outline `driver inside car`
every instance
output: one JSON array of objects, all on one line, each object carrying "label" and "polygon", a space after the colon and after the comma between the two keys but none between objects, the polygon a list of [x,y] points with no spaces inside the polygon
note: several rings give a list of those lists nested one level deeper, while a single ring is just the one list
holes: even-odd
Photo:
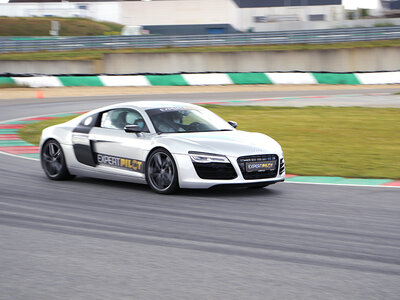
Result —
[{"label": "driver inside car", "polygon": [[157,115],[154,119],[156,127],[157,127],[158,131],[163,132],[182,132],[186,131],[184,126],[187,126],[182,124],[182,119],[183,115],[181,112],[177,111],[173,111],[173,112],[162,113]]},{"label": "driver inside car", "polygon": [[126,118],[126,125],[137,125],[144,131],[148,130],[147,129],[145,122],[141,115],[135,112],[130,111],[130,112],[127,113]]}]

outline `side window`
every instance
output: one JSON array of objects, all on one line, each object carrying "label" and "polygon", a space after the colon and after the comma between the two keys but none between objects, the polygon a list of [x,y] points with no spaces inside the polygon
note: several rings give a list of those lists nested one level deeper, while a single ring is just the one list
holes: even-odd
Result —
[{"label": "side window", "polygon": [[143,130],[143,132],[149,132],[144,120],[140,113],[134,110],[130,109],[115,109],[103,113],[101,119],[101,127],[104,128],[119,129],[123,129],[127,125],[136,125],[140,126]]},{"label": "side window", "polygon": [[87,127],[91,126],[92,127],[93,127],[95,120],[94,116],[90,116],[86,117],[83,121],[82,119],[81,125]]}]

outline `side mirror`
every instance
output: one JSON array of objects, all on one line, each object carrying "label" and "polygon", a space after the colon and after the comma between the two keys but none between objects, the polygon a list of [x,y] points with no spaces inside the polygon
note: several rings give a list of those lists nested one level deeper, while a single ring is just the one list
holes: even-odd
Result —
[{"label": "side mirror", "polygon": [[128,133],[138,133],[142,132],[142,128],[140,126],[136,125],[127,125],[124,127],[124,131]]},{"label": "side mirror", "polygon": [[237,126],[237,122],[233,121],[228,121],[228,125],[229,124],[234,128],[238,127]]}]

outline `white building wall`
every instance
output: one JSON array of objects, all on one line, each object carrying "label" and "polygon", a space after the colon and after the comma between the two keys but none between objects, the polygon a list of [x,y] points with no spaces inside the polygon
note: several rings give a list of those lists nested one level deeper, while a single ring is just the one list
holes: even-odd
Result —
[{"label": "white building wall", "polygon": [[230,23],[234,28],[238,30],[242,30],[242,19],[240,10],[233,1],[228,1],[230,2],[229,9],[229,13],[231,17],[231,21]]},{"label": "white building wall", "polygon": [[21,17],[28,17],[39,16],[37,17],[47,16],[74,17],[83,17],[86,15],[86,11],[79,9],[78,3],[63,2],[59,3],[12,3],[0,4],[0,16]]},{"label": "white building wall", "polygon": [[[255,31],[261,31],[270,30],[270,28],[283,28],[280,30],[285,30],[290,28],[290,30],[300,29],[305,24],[302,22],[309,22],[309,15],[324,15],[325,17],[324,21],[310,21],[313,22],[322,22],[326,24],[325,26],[329,26],[328,22],[345,20],[345,14],[344,7],[340,5],[325,5],[327,6],[287,7],[270,7],[244,8],[240,9],[241,19],[241,28],[239,29],[246,31],[251,28]],[[256,17],[265,17],[265,23],[258,23],[253,19]]]},{"label": "white building wall", "polygon": [[88,7],[88,17],[95,20],[102,21],[108,21],[122,24],[121,2],[92,2]]},{"label": "white building wall", "polygon": [[46,16],[69,17],[81,17],[114,22],[121,23],[121,6],[120,2],[62,2],[56,3],[4,3],[0,4],[0,16],[19,17],[31,17],[35,16],[40,17]]},{"label": "white building wall", "polygon": [[235,22],[239,21],[236,15],[237,6],[230,0],[167,0],[163,1],[144,1],[122,2],[122,23],[126,25],[174,25],[197,24],[232,24],[235,28]]},{"label": "white building wall", "polygon": [[400,25],[400,18],[386,18],[384,19],[367,19],[353,20],[333,21],[329,22],[323,21],[292,22],[274,22],[262,24],[261,26],[256,27],[256,31],[271,31],[294,30],[306,30],[329,29],[347,28],[364,27],[373,27],[380,24],[385,23],[389,23],[395,25]]}]

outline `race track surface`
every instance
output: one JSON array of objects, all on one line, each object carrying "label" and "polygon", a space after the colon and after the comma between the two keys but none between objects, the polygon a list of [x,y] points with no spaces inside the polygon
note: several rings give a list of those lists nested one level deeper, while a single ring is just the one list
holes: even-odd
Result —
[{"label": "race track surface", "polygon": [[[353,187],[286,183],[277,184],[261,190],[186,190],[177,195],[165,196],[154,194],[147,186],[79,177],[72,181],[62,182],[49,181],[44,175],[38,162],[0,154],[0,299],[397,299],[400,292],[400,190],[392,188]],[[48,100],[38,103],[23,104],[27,100],[1,101],[0,120],[36,115],[85,110],[121,101],[121,99],[90,99],[85,100],[69,99]]]}]

